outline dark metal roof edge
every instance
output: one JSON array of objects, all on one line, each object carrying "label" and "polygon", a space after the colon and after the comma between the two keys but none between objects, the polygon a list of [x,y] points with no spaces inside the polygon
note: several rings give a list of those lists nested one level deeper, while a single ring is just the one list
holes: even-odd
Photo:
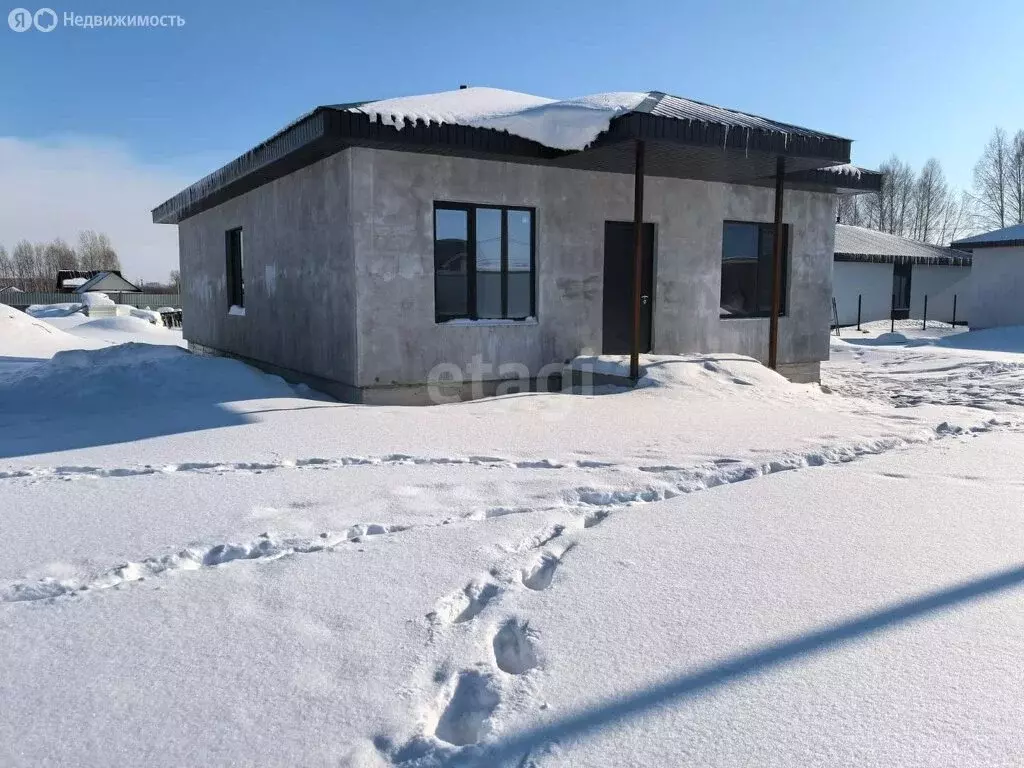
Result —
[{"label": "dark metal roof edge", "polygon": [[326,107],[319,107],[300,118],[247,152],[196,182],[152,210],[153,223],[176,223],[197,211],[189,212],[209,197],[225,189],[231,185],[282,159],[287,155],[326,135]]},{"label": "dark metal roof edge", "polygon": [[829,168],[822,168],[808,171],[799,171],[788,174],[785,180],[795,182],[808,182],[818,184],[835,186],[838,190],[849,190],[855,193],[864,193],[880,191],[882,182],[882,174],[878,172],[864,169],[860,169],[860,173],[856,176],[845,173],[841,173]]},{"label": "dark metal roof edge", "polygon": [[972,266],[972,258],[971,254],[960,255],[912,256],[888,254],[871,254],[835,252],[833,261],[840,262],[881,263],[914,263],[938,266]]},{"label": "dark metal roof edge", "polygon": [[730,126],[716,122],[666,117],[633,111],[611,119],[608,130],[598,136],[590,146],[626,139],[662,140],[697,146],[714,147],[746,152],[765,152],[771,154],[818,159],[824,164],[830,162],[838,164],[849,163],[852,144],[850,140],[833,137],[814,137],[754,128]]},{"label": "dark metal roof edge", "polygon": [[951,243],[951,247],[967,251],[983,248],[1010,247],[1024,247],[1024,239],[1013,239],[1015,240],[992,241],[981,241],[973,242],[969,240],[965,241],[962,240]]},{"label": "dark metal roof edge", "polygon": [[789,129],[789,132],[797,132],[813,134],[841,141],[853,143],[851,139],[793,124],[783,122],[752,113],[712,104],[687,97],[682,97],[660,91],[650,91],[647,98],[638,105],[633,111],[646,113],[651,111],[663,100],[667,97],[678,99],[696,104],[706,108],[720,110],[745,117],[758,119],[776,125],[782,130]]}]

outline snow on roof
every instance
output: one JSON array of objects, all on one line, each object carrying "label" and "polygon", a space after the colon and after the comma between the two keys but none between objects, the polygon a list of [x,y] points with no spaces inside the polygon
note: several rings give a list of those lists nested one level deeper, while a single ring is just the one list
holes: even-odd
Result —
[{"label": "snow on roof", "polygon": [[87,278],[83,277],[76,277],[72,278],[67,278],[62,281],[62,287],[67,288],[72,288],[81,286],[87,282]]},{"label": "snow on roof", "polygon": [[[948,247],[930,244],[862,227],[837,223],[834,249],[837,260],[872,261],[893,261],[897,258],[925,263],[940,264],[954,264],[966,266],[971,265],[971,254]],[[838,257],[849,257],[844,259]]]},{"label": "snow on roof", "polygon": [[406,125],[404,121],[459,125],[500,130],[561,150],[582,150],[607,128],[614,116],[634,110],[649,94],[645,92],[610,92],[563,100],[556,100],[517,92],[485,87],[473,87],[446,92],[388,99],[348,107],[348,111],[362,113],[400,129]]},{"label": "snow on roof", "polygon": [[978,245],[982,244],[987,245],[1013,244],[1024,243],[1024,223],[1021,223],[990,232],[959,240],[951,244],[955,247]]},{"label": "snow on roof", "polygon": [[839,165],[829,166],[819,170],[830,173],[847,176],[857,179],[861,178],[864,171],[864,169],[852,164],[841,164]]}]

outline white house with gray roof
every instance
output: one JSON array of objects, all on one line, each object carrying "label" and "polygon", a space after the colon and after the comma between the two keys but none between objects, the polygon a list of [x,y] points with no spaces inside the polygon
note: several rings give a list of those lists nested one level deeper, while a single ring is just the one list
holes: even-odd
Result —
[{"label": "white house with gray roof", "polygon": [[832,282],[840,326],[858,323],[886,319],[894,312],[897,319],[924,317],[927,296],[927,318],[947,322],[968,320],[968,287],[972,258],[969,252],[949,247],[930,244],[858,226],[835,224],[835,251]]},{"label": "white house with gray roof", "polygon": [[967,238],[954,242],[953,246],[972,252],[973,262],[970,285],[970,300],[971,326],[978,329],[999,326],[1024,325],[1024,222],[991,232]]},{"label": "white house with gray roof", "polygon": [[[179,226],[184,335],[194,351],[232,355],[352,401],[426,403],[430,385],[439,381],[459,397],[492,390],[508,376],[536,378],[581,354],[732,352],[770,361],[771,318],[778,284],[777,369],[795,379],[817,380],[820,361],[828,358],[835,195],[876,191],[880,175],[851,166],[849,139],[653,91],[603,94],[576,99],[556,100],[489,88],[465,88],[445,93],[318,107],[258,146],[154,209],[153,220]],[[774,279],[776,231],[782,269]]]}]

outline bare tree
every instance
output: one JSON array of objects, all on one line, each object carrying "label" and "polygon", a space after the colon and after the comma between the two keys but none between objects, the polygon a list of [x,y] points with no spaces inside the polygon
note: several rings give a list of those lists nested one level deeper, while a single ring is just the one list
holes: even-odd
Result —
[{"label": "bare tree", "polygon": [[0,289],[11,285],[14,281],[15,277],[13,261],[7,252],[4,246],[0,244]]},{"label": "bare tree", "polygon": [[1024,223],[1024,130],[1019,130],[1014,136],[1010,145],[1010,157],[1008,187],[1008,197],[1009,217],[1012,223]]},{"label": "bare tree", "polygon": [[956,197],[951,194],[938,225],[936,242],[945,245],[972,231],[975,227],[976,211],[976,204],[974,199],[967,191],[961,191],[960,196]]},{"label": "bare tree", "polygon": [[1006,132],[1001,128],[996,128],[992,135],[974,169],[974,188],[980,216],[985,225],[1001,228],[1007,226],[1008,203],[1010,180],[1011,150]]},{"label": "bare tree", "polygon": [[867,226],[896,235],[907,236],[912,228],[914,199],[915,176],[912,168],[894,155],[881,165],[882,182],[880,191],[866,199],[865,210]]},{"label": "bare tree", "polygon": [[177,293],[180,292],[181,283],[180,270],[176,269],[170,271],[170,275],[169,284],[173,292]]},{"label": "bare tree", "polygon": [[909,234],[914,239],[924,242],[931,242],[936,234],[936,229],[948,203],[949,191],[940,163],[936,158],[930,158],[923,167],[913,187],[913,218]]},{"label": "bare tree", "polygon": [[89,229],[80,233],[78,251],[82,270],[120,270],[120,264],[116,253],[107,235]]},{"label": "bare tree", "polygon": [[45,274],[55,279],[58,270],[77,270],[79,266],[77,254],[66,242],[58,238],[43,246],[43,257],[45,265]]},{"label": "bare tree", "polygon": [[27,241],[23,240],[17,243],[12,251],[11,258],[16,280],[20,283],[22,288],[26,290],[34,290],[38,276],[36,266],[36,251],[33,245]]}]

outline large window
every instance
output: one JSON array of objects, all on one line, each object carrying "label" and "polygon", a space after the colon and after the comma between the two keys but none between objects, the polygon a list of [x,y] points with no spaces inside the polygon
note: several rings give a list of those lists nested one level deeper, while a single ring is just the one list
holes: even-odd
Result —
[{"label": "large window", "polygon": [[[762,317],[770,315],[772,306],[774,224],[766,224],[726,221],[723,230],[722,270],[720,308],[721,317]],[[788,225],[783,225],[783,245],[780,313],[785,315],[788,277]]]},{"label": "large window", "polygon": [[244,308],[244,301],[243,257],[242,228],[237,228],[226,231],[226,277],[229,307]]},{"label": "large window", "polygon": [[437,322],[459,319],[524,319],[535,315],[534,263],[535,265],[533,209],[446,203],[436,203],[434,212],[435,314]]}]

